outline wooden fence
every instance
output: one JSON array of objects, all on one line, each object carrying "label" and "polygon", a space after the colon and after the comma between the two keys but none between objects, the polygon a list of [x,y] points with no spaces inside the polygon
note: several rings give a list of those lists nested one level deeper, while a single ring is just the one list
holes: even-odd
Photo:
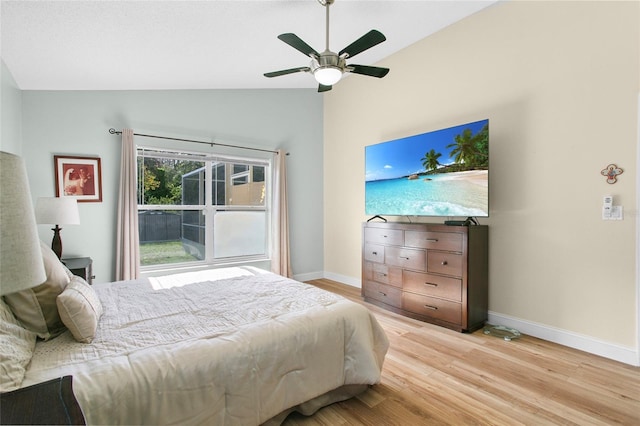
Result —
[{"label": "wooden fence", "polygon": [[139,227],[139,235],[140,243],[171,241],[177,241],[181,239],[181,232],[182,218],[180,214],[157,211],[146,211],[138,213]]}]

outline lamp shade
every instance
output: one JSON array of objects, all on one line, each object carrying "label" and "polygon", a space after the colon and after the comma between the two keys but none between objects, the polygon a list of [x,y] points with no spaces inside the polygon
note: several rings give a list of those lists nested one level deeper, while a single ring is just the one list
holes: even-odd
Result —
[{"label": "lamp shade", "polygon": [[44,282],[46,278],[40,245],[25,165],[21,157],[8,153],[0,151],[0,296],[36,286]]},{"label": "lamp shade", "polygon": [[80,224],[78,207],[76,199],[67,197],[42,197],[37,199],[35,212],[36,214],[36,220],[38,224],[67,225],[75,225]]},{"label": "lamp shade", "polygon": [[327,86],[331,86],[337,83],[341,79],[342,75],[342,71],[338,68],[329,66],[316,69],[313,74],[317,82],[323,85]]}]

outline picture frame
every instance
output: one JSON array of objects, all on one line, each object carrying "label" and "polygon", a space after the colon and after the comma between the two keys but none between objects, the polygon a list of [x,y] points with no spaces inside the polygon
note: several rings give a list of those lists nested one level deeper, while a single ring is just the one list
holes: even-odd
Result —
[{"label": "picture frame", "polygon": [[102,196],[101,161],[99,157],[69,156],[63,155],[54,155],[55,180],[56,192],[56,197],[70,197],[74,198],[79,202],[102,202]]}]

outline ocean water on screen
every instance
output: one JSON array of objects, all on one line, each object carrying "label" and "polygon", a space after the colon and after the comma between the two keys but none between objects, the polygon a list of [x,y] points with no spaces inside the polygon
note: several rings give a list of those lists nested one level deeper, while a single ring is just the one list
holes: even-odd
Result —
[{"label": "ocean water on screen", "polygon": [[366,182],[365,186],[366,202],[366,214],[370,214],[410,216],[416,215],[439,216],[478,216],[482,217],[488,215],[488,187],[486,178],[473,180],[467,179],[456,173],[449,173],[424,176],[420,176],[416,179],[401,178]]}]

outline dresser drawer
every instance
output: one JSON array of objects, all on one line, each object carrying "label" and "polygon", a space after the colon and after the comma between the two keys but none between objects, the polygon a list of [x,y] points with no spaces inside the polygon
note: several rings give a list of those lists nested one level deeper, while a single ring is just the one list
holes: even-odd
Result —
[{"label": "dresser drawer", "polygon": [[371,280],[376,281],[380,283],[392,285],[401,289],[402,285],[402,269],[397,267],[393,267],[382,264],[372,263]]},{"label": "dresser drawer", "polygon": [[436,273],[459,277],[462,277],[462,255],[445,252],[429,251],[427,253],[427,272]]},{"label": "dresser drawer", "polygon": [[449,299],[453,301],[462,302],[462,283],[460,279],[439,276],[426,273],[405,270],[403,273],[403,290],[427,296],[432,296]]},{"label": "dresser drawer", "polygon": [[400,308],[402,305],[402,293],[401,289],[371,281],[365,281],[364,286],[364,296],[368,298],[374,299],[389,305]]},{"label": "dresser drawer", "polygon": [[419,270],[425,271],[426,261],[426,257],[425,250],[414,249],[394,247],[387,247],[385,254],[385,262],[389,265],[397,266],[403,268]]},{"label": "dresser drawer", "polygon": [[363,256],[364,256],[364,260],[373,262],[384,263],[385,257],[385,246],[374,244],[367,243],[364,247],[364,251]]},{"label": "dresser drawer", "polygon": [[461,304],[441,299],[405,292],[403,295],[403,308],[408,311],[455,324],[462,324],[462,308]]},{"label": "dresser drawer", "polygon": [[401,230],[374,228],[365,228],[364,233],[365,238],[365,242],[369,242],[376,243],[392,245],[403,245],[404,241],[403,231]]},{"label": "dresser drawer", "polygon": [[406,231],[405,234],[405,244],[406,246],[449,251],[462,252],[463,244],[463,235],[458,233],[436,232]]}]

